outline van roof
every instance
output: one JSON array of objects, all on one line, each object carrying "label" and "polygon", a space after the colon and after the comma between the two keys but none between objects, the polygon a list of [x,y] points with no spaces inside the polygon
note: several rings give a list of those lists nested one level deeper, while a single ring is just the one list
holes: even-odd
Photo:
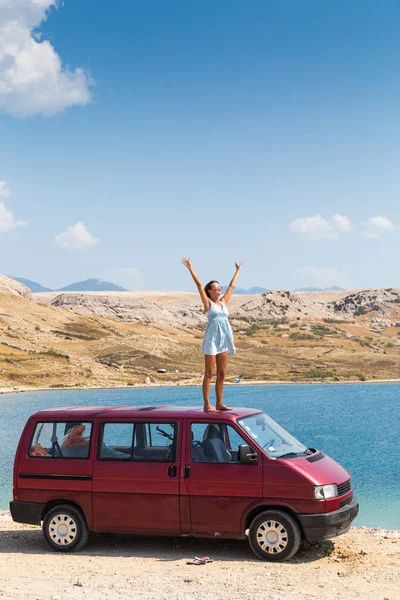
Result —
[{"label": "van roof", "polygon": [[152,417],[161,418],[217,418],[223,416],[231,420],[242,417],[263,412],[257,409],[247,408],[235,408],[230,411],[222,411],[207,413],[201,408],[188,406],[124,406],[78,406],[58,408],[53,408],[40,411],[31,416],[36,419],[57,420],[63,419],[68,420],[100,418],[116,417],[133,418],[137,417],[144,418]]}]

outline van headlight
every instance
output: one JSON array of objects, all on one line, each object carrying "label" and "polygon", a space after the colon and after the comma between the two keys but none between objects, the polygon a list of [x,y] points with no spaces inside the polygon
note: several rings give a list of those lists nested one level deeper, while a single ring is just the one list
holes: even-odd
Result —
[{"label": "van headlight", "polygon": [[327,499],[332,498],[338,496],[338,492],[337,485],[335,484],[328,484],[330,485],[315,486],[314,489],[314,498],[317,499]]}]

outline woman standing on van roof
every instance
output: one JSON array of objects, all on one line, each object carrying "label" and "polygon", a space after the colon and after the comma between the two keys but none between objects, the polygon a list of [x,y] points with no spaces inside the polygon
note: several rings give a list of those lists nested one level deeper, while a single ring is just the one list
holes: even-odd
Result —
[{"label": "woman standing on van roof", "polygon": [[[181,262],[190,272],[197,287],[208,318],[207,326],[201,347],[201,351],[205,356],[205,370],[202,389],[203,389],[204,409],[207,413],[217,410],[230,410],[223,402],[222,398],[225,374],[228,356],[236,353],[233,338],[232,330],[228,320],[228,310],[226,305],[231,296],[239,274],[242,263],[235,262],[236,271],[225,293],[221,298],[221,287],[217,280],[211,280],[204,288],[193,269],[190,258],[184,257]],[[216,387],[216,410],[211,406],[209,397],[211,381],[216,365],[217,370]]]}]

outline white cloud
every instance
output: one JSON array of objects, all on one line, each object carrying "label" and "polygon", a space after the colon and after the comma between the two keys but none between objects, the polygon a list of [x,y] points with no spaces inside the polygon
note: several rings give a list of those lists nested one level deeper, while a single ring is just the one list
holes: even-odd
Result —
[{"label": "white cloud", "polygon": [[371,218],[366,222],[364,224],[363,237],[371,239],[379,239],[383,233],[388,232],[394,231],[395,227],[393,223],[387,218],[382,216],[378,216]]},{"label": "white cloud", "polygon": [[334,239],[335,237],[332,225],[318,214],[316,216],[304,218],[299,218],[291,222],[289,226],[292,231],[301,234],[310,239],[319,239],[323,238],[328,239]]},{"label": "white cloud", "polygon": [[326,288],[332,286],[337,286],[345,288],[352,288],[351,275],[351,270],[349,266],[341,269],[334,266],[326,267],[307,266],[296,270],[296,271],[300,276],[299,287],[315,287]]},{"label": "white cloud", "polygon": [[3,202],[0,202],[0,232],[6,232],[19,227],[28,225],[27,221],[16,220],[14,217],[12,212],[7,208]]},{"label": "white cloud", "polygon": [[348,217],[336,214],[329,220],[324,219],[321,215],[317,215],[310,217],[296,219],[289,224],[290,230],[305,236],[306,238],[314,240],[323,239],[328,239],[332,240],[337,239],[340,232],[347,232],[351,230],[351,223]]},{"label": "white cloud", "polygon": [[0,0],[0,109],[14,116],[21,117],[37,115],[52,115],[74,105],[84,105],[90,102],[90,79],[82,68],[71,70],[63,65],[61,59],[48,40],[41,41],[35,30],[46,18],[49,10],[58,6],[58,0]]},{"label": "white cloud", "polygon": [[11,194],[6,181],[0,181],[0,197],[6,198],[10,196]]},{"label": "white cloud", "polygon": [[90,233],[83,222],[79,222],[74,225],[68,227],[65,231],[55,236],[55,239],[58,246],[63,249],[80,249],[94,246],[100,241]]},{"label": "white cloud", "polygon": [[[0,232],[6,232],[16,228],[28,225],[27,221],[16,220],[11,210],[10,210],[5,206],[4,202],[0,202]],[[6,181],[0,181],[0,198],[8,198],[11,194],[11,193]],[[1,6],[1,2],[4,0],[0,0],[0,8]]]},{"label": "white cloud", "polygon": [[350,220],[348,217],[337,214],[335,214],[331,219],[332,222],[337,229],[342,232],[348,232],[352,229]]}]

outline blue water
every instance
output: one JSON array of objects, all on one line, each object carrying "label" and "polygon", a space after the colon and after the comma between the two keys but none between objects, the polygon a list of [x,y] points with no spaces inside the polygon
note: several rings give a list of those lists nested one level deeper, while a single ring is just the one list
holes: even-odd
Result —
[{"label": "blue water", "polygon": [[[338,461],[351,473],[355,487],[355,494],[360,502],[360,512],[355,524],[368,526],[400,529],[400,413],[399,406],[400,384],[378,384],[299,385],[227,386],[224,392],[225,401],[232,406],[247,406],[264,410],[307,446],[318,448]],[[40,409],[77,405],[162,404],[189,405],[201,405],[201,389],[197,387],[169,387],[111,390],[93,390],[34,392],[0,396],[0,509],[8,508],[8,503],[11,498],[13,457],[22,429],[29,415]]]}]

